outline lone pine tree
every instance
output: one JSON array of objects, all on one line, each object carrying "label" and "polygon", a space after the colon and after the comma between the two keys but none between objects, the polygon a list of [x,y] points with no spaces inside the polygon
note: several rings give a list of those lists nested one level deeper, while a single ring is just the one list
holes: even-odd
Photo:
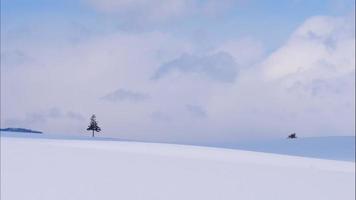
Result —
[{"label": "lone pine tree", "polygon": [[94,132],[100,132],[101,130],[101,129],[98,125],[98,123],[97,123],[95,114],[93,114],[90,119],[90,121],[91,119],[90,124],[87,129],[88,131],[92,131],[92,137],[94,137]]}]

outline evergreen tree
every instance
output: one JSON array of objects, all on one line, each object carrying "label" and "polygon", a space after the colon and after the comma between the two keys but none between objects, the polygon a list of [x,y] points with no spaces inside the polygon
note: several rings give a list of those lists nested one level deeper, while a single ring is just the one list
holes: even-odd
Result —
[{"label": "evergreen tree", "polygon": [[91,119],[90,124],[87,129],[88,131],[92,131],[92,137],[94,137],[94,132],[100,132],[101,130],[101,129],[98,125],[98,123],[97,123],[95,114],[93,114],[90,119],[90,121]]}]

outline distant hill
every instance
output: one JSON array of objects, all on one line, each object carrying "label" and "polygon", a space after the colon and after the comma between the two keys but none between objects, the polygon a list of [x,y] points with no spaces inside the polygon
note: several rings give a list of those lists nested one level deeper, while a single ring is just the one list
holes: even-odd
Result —
[{"label": "distant hill", "polygon": [[252,142],[242,142],[235,144],[231,144],[221,145],[227,148],[239,149],[244,150],[262,152],[281,154],[291,155],[298,156],[319,158],[326,159],[342,160],[349,161],[355,161],[355,136],[327,136],[323,137],[310,137],[294,139],[265,140]]},{"label": "distant hill", "polygon": [[29,129],[21,128],[7,128],[3,129],[0,129],[0,131],[15,132],[31,133],[33,133],[42,134],[42,133],[41,131],[37,131]]}]

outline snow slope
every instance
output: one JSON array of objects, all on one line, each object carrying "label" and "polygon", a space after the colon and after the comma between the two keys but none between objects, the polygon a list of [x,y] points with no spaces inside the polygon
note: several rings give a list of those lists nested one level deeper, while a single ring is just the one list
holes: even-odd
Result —
[{"label": "snow slope", "polygon": [[1,200],[97,200],[101,199],[106,200],[191,200],[234,200],[238,199],[247,200],[334,200],[355,200],[355,162],[350,162],[316,159],[246,151],[181,145],[146,143],[111,141],[70,140],[10,137],[1,137]]}]

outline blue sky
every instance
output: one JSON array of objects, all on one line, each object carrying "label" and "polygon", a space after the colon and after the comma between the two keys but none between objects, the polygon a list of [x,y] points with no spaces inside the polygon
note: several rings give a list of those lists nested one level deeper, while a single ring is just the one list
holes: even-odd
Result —
[{"label": "blue sky", "polygon": [[31,0],[1,0],[1,89],[2,126],[23,126],[56,133],[83,134],[90,113],[96,113],[106,135],[123,138],[183,142],[220,142],[237,140],[241,138],[272,137],[283,137],[290,132],[298,132],[307,136],[338,135],[355,135],[354,116],[355,105],[354,80],[355,2],[351,0],[338,1],[334,0],[292,0],[288,1],[226,0],[172,0],[168,1],[154,0],[83,0],[77,1]]}]

